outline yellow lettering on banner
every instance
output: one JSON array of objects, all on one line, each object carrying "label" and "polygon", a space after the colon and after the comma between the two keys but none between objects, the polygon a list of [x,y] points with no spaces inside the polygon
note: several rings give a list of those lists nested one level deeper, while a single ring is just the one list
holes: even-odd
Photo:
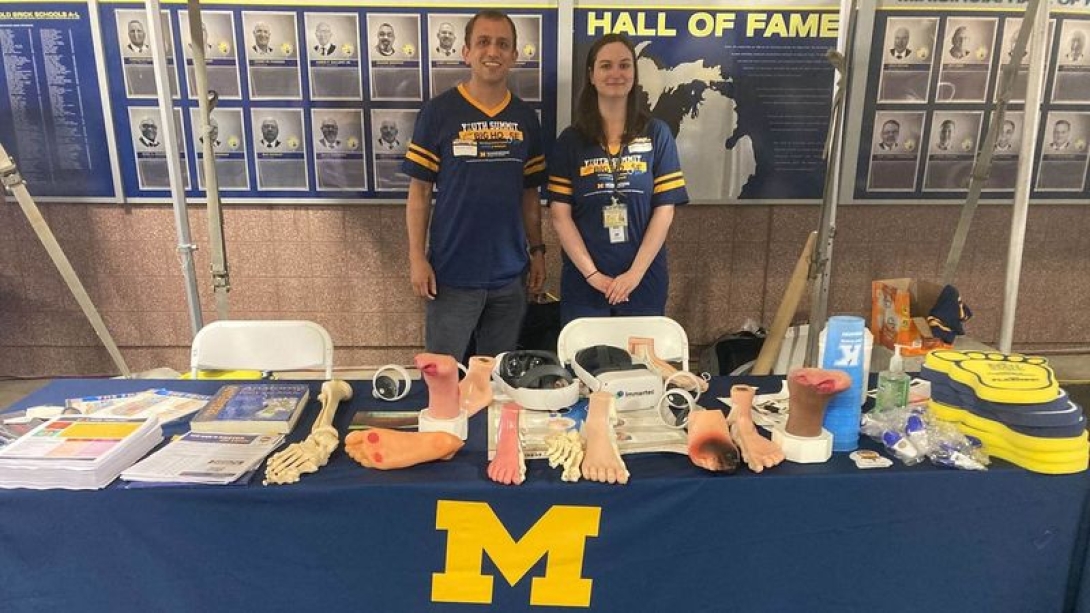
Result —
[{"label": "yellow lettering on banner", "polygon": [[809,14],[799,13],[765,13],[755,12],[748,14],[746,29],[747,36],[752,37],[759,34],[764,37],[800,38],[813,37],[834,38],[838,35],[839,21],[839,15],[835,13],[813,13]]},{"label": "yellow lettering on banner", "polygon": [[588,13],[587,34],[592,35],[611,33],[632,36],[648,36],[669,37],[676,36],[677,31],[668,25],[666,12],[657,12],[653,15],[642,11],[634,12],[622,11],[616,14],[615,21],[612,13],[604,12],[600,15],[592,11]]},{"label": "yellow lettering on banner", "polygon": [[509,585],[515,586],[543,556],[548,555],[544,576],[531,578],[530,605],[589,607],[593,580],[582,577],[586,538],[598,536],[601,507],[552,506],[518,541],[514,540],[487,503],[440,500],[437,504],[436,529],[447,531],[447,547],[444,572],[432,574],[432,601],[483,604],[492,604],[494,577],[482,574],[483,555],[487,554]]},{"label": "yellow lettering on banner", "polygon": [[735,29],[735,13],[717,13],[713,14],[706,12],[697,12],[690,16],[688,23],[688,30],[690,35],[703,38],[713,34],[717,37],[723,36],[724,32]]}]

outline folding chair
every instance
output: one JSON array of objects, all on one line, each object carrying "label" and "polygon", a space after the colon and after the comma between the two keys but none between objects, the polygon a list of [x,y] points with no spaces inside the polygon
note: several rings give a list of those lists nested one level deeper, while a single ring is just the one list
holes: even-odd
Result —
[{"label": "folding chair", "polygon": [[190,376],[195,379],[200,369],[247,369],[265,371],[276,371],[324,368],[326,381],[333,378],[333,342],[328,332],[319,324],[302,320],[222,320],[209,323],[198,332],[192,343]]}]

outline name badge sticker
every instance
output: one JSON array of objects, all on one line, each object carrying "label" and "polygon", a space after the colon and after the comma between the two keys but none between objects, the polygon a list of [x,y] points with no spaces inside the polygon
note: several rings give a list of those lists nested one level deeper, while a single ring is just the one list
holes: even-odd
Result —
[{"label": "name badge sticker", "polygon": [[652,142],[649,138],[643,137],[645,138],[639,138],[633,141],[628,147],[629,151],[632,153],[644,153],[651,152],[653,148]]},{"label": "name badge sticker", "polygon": [[453,155],[457,157],[477,157],[478,151],[476,142],[471,140],[459,139],[455,139],[452,144]]}]

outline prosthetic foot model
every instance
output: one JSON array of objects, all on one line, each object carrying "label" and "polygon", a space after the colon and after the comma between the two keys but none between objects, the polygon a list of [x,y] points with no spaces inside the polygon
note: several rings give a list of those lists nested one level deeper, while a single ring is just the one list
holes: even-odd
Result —
[{"label": "prosthetic foot model", "polygon": [[452,356],[429,353],[422,353],[415,357],[414,364],[421,372],[427,385],[429,394],[429,406],[421,411],[419,417],[419,433],[446,432],[455,435],[464,441],[468,436],[467,413],[461,408],[458,378],[458,363]]},{"label": "prosthetic foot model", "polygon": [[332,425],[334,416],[341,400],[351,399],[353,393],[349,384],[341,380],[331,380],[323,383],[318,398],[323,406],[308,437],[302,441],[291,445],[271,457],[267,463],[264,484],[285,484],[298,482],[302,474],[315,472],[327,463],[330,456],[339,444],[339,436],[337,431]]},{"label": "prosthetic foot model", "polygon": [[599,391],[590,394],[588,414],[583,427],[583,433],[586,441],[585,452],[580,471],[587,480],[607,483],[627,484],[629,477],[629,473],[621,458],[616,442],[616,436],[613,425],[615,420],[614,397],[608,392]]},{"label": "prosthetic foot model", "polygon": [[790,395],[788,419],[783,429],[774,431],[772,439],[782,447],[787,460],[799,463],[819,463],[828,460],[832,453],[832,435],[822,427],[826,405],[832,396],[850,387],[851,379],[844,371],[813,368],[800,368],[790,372],[787,379]]},{"label": "prosthetic foot model", "polygon": [[345,440],[345,452],[364,467],[384,470],[404,468],[427,462],[438,460],[449,460],[465,444],[460,438],[447,432],[406,432],[380,428],[373,428],[350,433]]},{"label": "prosthetic foot model", "polygon": [[[634,357],[647,364],[649,368],[664,379],[671,378],[677,373],[687,371],[681,371],[666,361],[657,356],[654,349],[654,339],[649,337],[629,337],[629,353]],[[686,373],[690,376],[682,376],[674,378],[674,383],[690,392],[703,393],[708,390],[708,383],[701,377],[693,373]]]},{"label": "prosthetic foot model", "polygon": [[491,384],[491,374],[495,364],[495,358],[487,356],[474,356],[469,358],[469,362],[466,376],[462,380],[459,385],[460,399],[461,408],[465,410],[470,417],[489,405],[492,401],[493,395]]},{"label": "prosthetic foot model", "polygon": [[524,481],[526,472],[525,461],[522,450],[519,429],[519,419],[521,407],[512,401],[502,406],[497,437],[496,456],[489,464],[487,472],[490,479],[498,483],[509,485],[519,485]]},{"label": "prosthetic foot model", "polygon": [[762,436],[757,430],[752,417],[752,406],[756,388],[746,385],[734,385],[731,389],[732,408],[727,419],[733,439],[740,449],[743,458],[750,470],[757,473],[780,464],[785,458],[783,451],[778,445]]},{"label": "prosthetic foot model", "polygon": [[740,454],[730,435],[727,419],[722,411],[702,409],[690,412],[688,423],[688,451],[690,459],[695,465],[710,471],[732,473],[736,471],[740,463]]}]

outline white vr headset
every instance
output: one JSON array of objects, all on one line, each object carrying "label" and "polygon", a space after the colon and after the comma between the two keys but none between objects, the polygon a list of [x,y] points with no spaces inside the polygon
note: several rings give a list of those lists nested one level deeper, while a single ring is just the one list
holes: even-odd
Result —
[{"label": "white vr headset", "polygon": [[524,408],[532,410],[549,411],[557,411],[571,406],[579,400],[579,384],[561,364],[555,353],[544,351],[521,350],[498,354],[492,373],[492,378],[497,390]]},{"label": "white vr headset", "polygon": [[608,345],[596,345],[579,350],[572,360],[572,368],[578,377],[592,392],[606,391],[614,395],[616,411],[622,411],[655,408],[664,394],[664,381],[660,376],[641,364],[633,363],[631,355],[624,349]]}]

